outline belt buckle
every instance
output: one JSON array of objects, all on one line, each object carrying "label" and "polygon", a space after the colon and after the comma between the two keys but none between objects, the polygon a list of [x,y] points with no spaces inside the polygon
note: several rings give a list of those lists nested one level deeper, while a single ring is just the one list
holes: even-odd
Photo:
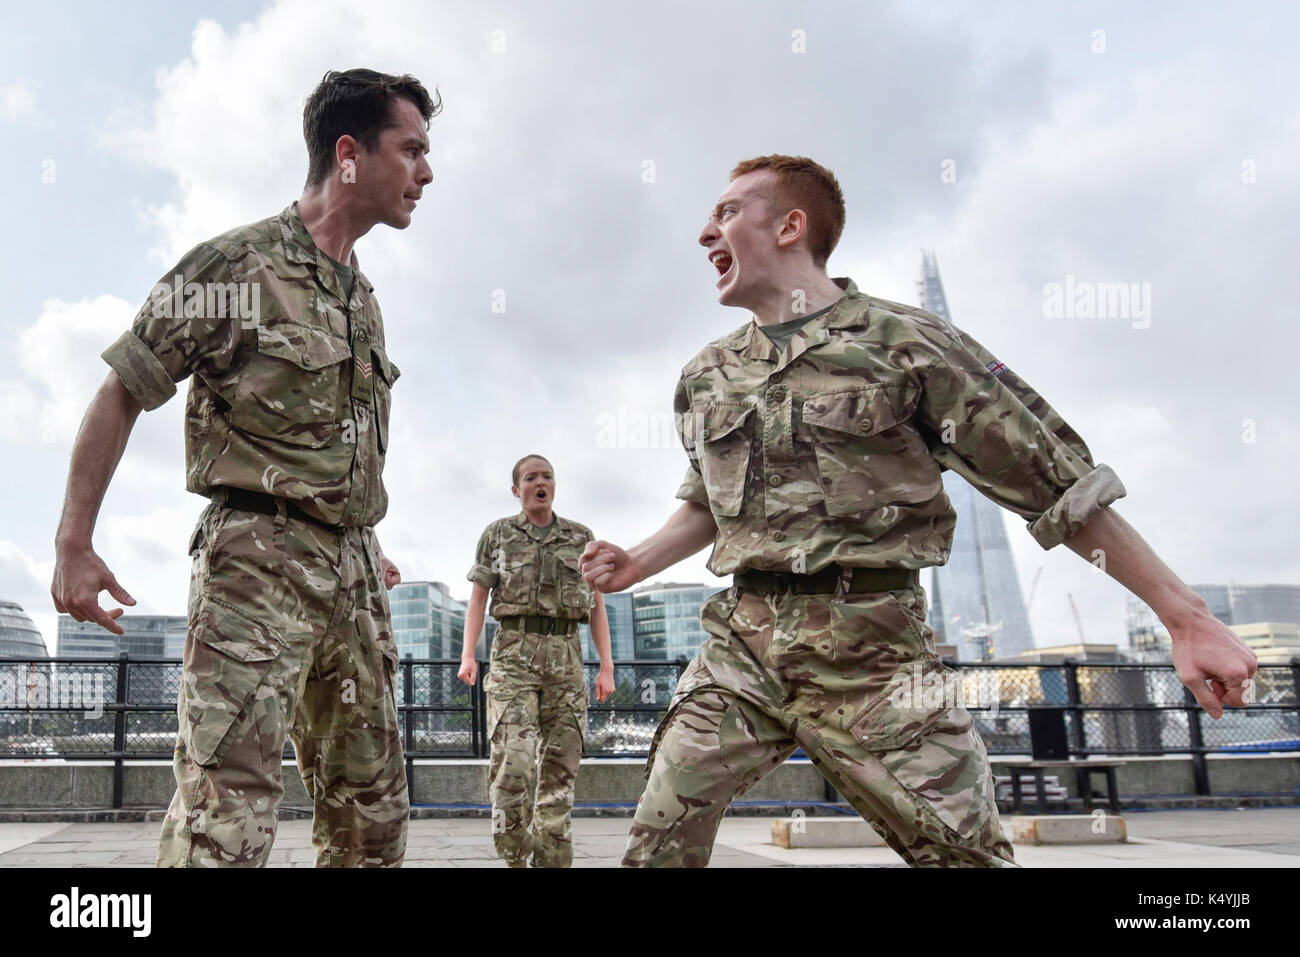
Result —
[{"label": "belt buckle", "polygon": [[545,634],[550,635],[554,634],[555,626],[555,618],[548,617],[543,620],[546,622],[544,632]]}]

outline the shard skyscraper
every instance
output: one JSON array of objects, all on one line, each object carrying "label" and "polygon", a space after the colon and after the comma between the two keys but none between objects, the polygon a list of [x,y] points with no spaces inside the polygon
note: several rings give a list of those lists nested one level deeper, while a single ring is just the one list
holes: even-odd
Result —
[{"label": "the shard skyscraper", "polygon": [[[930,624],[936,633],[936,641],[957,646],[959,660],[972,661],[1016,655],[1034,649],[1034,641],[1007,534],[1002,510],[953,471],[943,472],[943,485],[958,515],[951,555],[946,565],[934,567],[928,589],[931,602]],[[946,320],[952,320],[933,253],[923,251],[921,277],[918,283],[921,307]]]}]

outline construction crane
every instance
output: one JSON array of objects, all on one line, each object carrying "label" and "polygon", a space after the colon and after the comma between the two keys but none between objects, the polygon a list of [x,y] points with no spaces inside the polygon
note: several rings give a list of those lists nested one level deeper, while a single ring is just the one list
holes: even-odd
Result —
[{"label": "construction crane", "polygon": [[1067,593],[1067,597],[1074,617],[1081,644],[1087,644],[1082,627],[1081,620],[1076,604],[1071,593]]},{"label": "construction crane", "polygon": [[1044,566],[1040,564],[1036,570],[1025,605],[1026,614],[1027,614],[1033,601],[1041,574]]}]

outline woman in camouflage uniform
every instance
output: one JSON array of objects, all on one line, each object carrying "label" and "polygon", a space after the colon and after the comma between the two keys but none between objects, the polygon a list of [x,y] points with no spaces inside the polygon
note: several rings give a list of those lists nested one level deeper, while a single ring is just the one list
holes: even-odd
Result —
[{"label": "woman in camouflage uniform", "polygon": [[578,564],[583,549],[594,537],[587,527],[555,515],[552,508],[555,486],[552,464],[538,454],[521,458],[512,471],[512,494],[523,503],[521,513],[492,522],[479,539],[475,563],[467,577],[474,585],[467,614],[460,678],[471,686],[477,680],[476,644],[491,590],[491,615],[500,623],[483,686],[488,696],[488,729],[491,742],[491,799],[494,842],[498,855],[512,867],[526,867],[530,856],[534,867],[568,867],[572,861],[571,809],[586,725],[587,694],[578,624],[589,621],[601,663],[594,691],[601,702],[614,690],[608,625],[602,597],[583,581]]}]

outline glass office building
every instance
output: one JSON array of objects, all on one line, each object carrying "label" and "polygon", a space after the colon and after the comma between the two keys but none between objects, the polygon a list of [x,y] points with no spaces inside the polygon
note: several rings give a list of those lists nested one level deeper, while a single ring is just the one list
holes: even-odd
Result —
[{"label": "glass office building", "polygon": [[1229,583],[1193,585],[1189,586],[1206,601],[1212,613],[1227,625],[1236,625],[1259,622],[1276,622],[1300,624],[1300,585],[1288,584],[1272,584],[1250,585]]},{"label": "glass office building", "polygon": [[[1034,641],[1006,531],[1003,510],[954,472],[943,472],[943,486],[958,516],[952,550],[947,564],[933,568],[928,587],[930,603],[929,624],[936,633],[935,642],[955,645],[959,661],[974,661],[1022,655],[1034,648]],[[946,320],[952,320],[934,255],[924,251],[918,289],[922,308]]]},{"label": "glass office building", "polygon": [[975,661],[1017,656],[1032,650],[1035,645],[1007,533],[1002,509],[953,472],[943,473],[943,485],[958,515],[949,562],[931,569],[929,596],[931,603],[929,623],[936,633],[936,642],[956,645],[959,661]]},{"label": "glass office building", "polygon": [[[633,660],[636,656],[631,590],[603,596],[610,632],[611,654],[614,661]],[[580,625],[582,637],[585,661],[598,661],[599,657],[588,625]]]},{"label": "glass office building", "polygon": [[68,615],[60,615],[58,619],[57,656],[72,658],[114,658],[124,651],[132,658],[182,658],[187,630],[187,616],[169,616],[125,614],[116,620],[125,632],[120,636],[112,634],[94,622],[78,622]]},{"label": "glass office building", "polygon": [[[1210,612],[1227,626],[1241,626],[1268,623],[1300,625],[1300,585],[1286,584],[1195,584],[1189,585],[1206,603]],[[1133,596],[1128,596],[1126,605],[1129,646],[1143,660],[1168,660],[1171,653],[1171,641],[1166,627],[1145,603]]]},{"label": "glass office building", "polygon": [[401,582],[388,593],[399,657],[444,659],[461,657],[467,602],[451,597],[448,586],[441,582]]},{"label": "glass office building", "polygon": [[43,659],[50,657],[40,631],[18,603],[9,601],[0,601],[0,658],[20,659],[24,658]]},{"label": "glass office building", "polygon": [[700,611],[704,601],[717,590],[698,584],[657,583],[634,590],[631,596],[635,655],[637,659],[671,661],[694,658],[708,635],[699,624]]}]

